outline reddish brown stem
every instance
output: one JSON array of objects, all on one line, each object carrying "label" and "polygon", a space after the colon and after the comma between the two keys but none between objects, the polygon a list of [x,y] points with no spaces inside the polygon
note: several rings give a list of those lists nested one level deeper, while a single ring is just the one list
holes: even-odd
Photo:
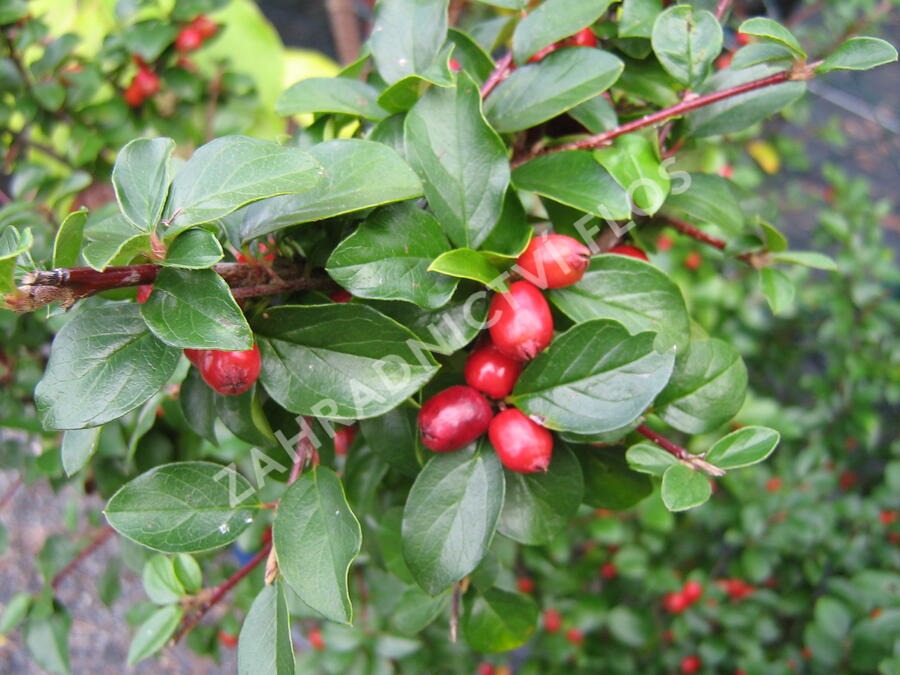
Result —
[{"label": "reddish brown stem", "polygon": [[795,74],[791,71],[785,71],[716,92],[686,100],[668,108],[649,114],[613,129],[576,141],[552,147],[514,159],[512,163],[514,168],[540,155],[558,152],[599,148],[620,136],[650,126],[656,125],[669,119],[722,100],[758,89],[789,81],[793,79],[804,79],[811,75],[804,69],[801,74]]},{"label": "reddish brown stem", "polygon": [[487,97],[496,86],[505,79],[509,72],[513,56],[511,50],[499,60],[495,68],[481,87],[481,95],[483,99]]},{"label": "reddish brown stem", "polygon": [[717,20],[721,21],[728,10],[733,3],[733,0],[719,0],[716,7],[715,12],[715,16]]},{"label": "reddish brown stem", "polygon": [[[723,251],[726,247],[726,242],[710,235],[704,232],[697,227],[685,221],[675,217],[667,216],[668,222],[678,231],[700,242],[716,248]],[[755,267],[762,266],[765,262],[764,258],[765,254],[740,253],[735,257]]]},{"label": "reddish brown stem", "polygon": [[326,6],[329,16],[333,38],[340,63],[346,65],[352,62],[359,54],[361,43],[359,24],[356,14],[353,0],[326,0]]},{"label": "reddish brown stem", "polygon": [[266,560],[272,547],[270,539],[248,562],[224,582],[212,589],[208,597],[195,612],[186,617],[181,627],[174,637],[173,642],[177,642],[196,626],[206,613],[216,604],[235,586],[248,575],[262,562]]},{"label": "reddish brown stem", "polygon": [[14,481],[9,486],[0,499],[0,509],[4,508],[12,499],[20,486],[22,485],[22,478],[19,474]]},{"label": "reddish brown stem", "polygon": [[51,587],[56,589],[63,579],[79,566],[81,562],[106,542],[115,532],[111,526],[106,525],[94,536],[89,544],[84,548],[59,572],[54,576],[51,582]]},{"label": "reddish brown stem", "polygon": [[701,456],[694,455],[690,453],[684,448],[668,440],[645,425],[639,425],[635,430],[671,454],[683,463],[695,470],[702,470],[711,475],[716,476],[722,476],[725,472],[717,467],[704,461]]}]

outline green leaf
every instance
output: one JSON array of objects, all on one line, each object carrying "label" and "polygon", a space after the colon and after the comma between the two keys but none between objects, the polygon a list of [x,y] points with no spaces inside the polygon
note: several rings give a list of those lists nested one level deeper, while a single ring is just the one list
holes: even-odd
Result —
[{"label": "green leaf", "polygon": [[618,26],[618,37],[628,37],[651,38],[654,23],[662,10],[662,0],[624,0]]},{"label": "green leaf", "polygon": [[179,602],[185,593],[184,587],[176,575],[173,560],[163,555],[154,555],[144,564],[142,579],[144,590],[151,601],[159,605],[165,605]]},{"label": "green leaf", "polygon": [[842,641],[849,631],[853,617],[844,603],[831,596],[823,596],[816,601],[814,609],[815,622],[826,634],[831,640]]},{"label": "green leaf", "polygon": [[401,633],[412,635],[418,634],[442,614],[446,609],[450,601],[451,593],[446,592],[433,597],[417,586],[412,586],[404,591],[397,604],[390,616],[391,623]]},{"label": "green leaf", "polygon": [[[742,130],[774,114],[802,96],[806,90],[805,82],[792,81],[765,87],[727,98],[703,107],[687,115],[688,125],[693,136],[702,137],[730,133]],[[708,79],[698,91],[700,95],[726,89],[771,75],[782,70],[778,67],[770,64],[761,64],[753,67],[740,69],[727,69],[720,71]]]},{"label": "green leaf", "polygon": [[662,500],[668,509],[675,512],[687,510],[701,505],[708,500],[712,492],[710,482],[706,475],[679,463],[669,467],[663,475],[661,489]]},{"label": "green leaf", "polygon": [[380,143],[356,139],[339,139],[316,145],[309,152],[324,168],[322,179],[316,187],[302,194],[281,196],[259,202],[245,209],[240,231],[242,241],[247,241],[292,225],[314,221],[422,195],[422,185],[417,176],[396,151]]},{"label": "green leaf", "polygon": [[341,113],[379,121],[389,114],[377,104],[378,92],[375,88],[363,82],[345,77],[331,77],[329,78],[310,78],[299,81],[282,93],[275,105],[276,114],[283,116],[306,113]]},{"label": "green leaf", "polygon": [[454,45],[453,56],[456,61],[460,63],[462,69],[480,84],[486,80],[495,67],[494,61],[487,52],[472,36],[458,29],[451,27],[448,31],[448,41]]},{"label": "green leaf", "polygon": [[3,0],[0,4],[0,26],[5,26],[16,22],[26,17],[29,13],[29,7],[26,0]]},{"label": "green leaf", "polygon": [[417,410],[408,404],[396,408],[386,414],[360,421],[360,428],[367,444],[374,453],[394,468],[409,476],[416,476],[420,468],[415,452],[418,435]]},{"label": "green leaf", "polygon": [[617,80],[623,69],[623,63],[610,53],[598,49],[574,48],[559,49],[548,55],[540,62],[518,68],[494,89],[485,102],[485,117],[498,132],[511,132],[528,128],[554,117],[599,94],[609,88]]},{"label": "green leaf", "polygon": [[129,665],[133,665],[159,651],[171,638],[178,626],[183,616],[183,609],[177,604],[159,608],[139,626],[130,645],[127,661]]},{"label": "green leaf", "polygon": [[406,300],[427,309],[436,309],[446,304],[454,293],[457,282],[428,269],[431,261],[450,249],[449,244],[438,222],[427,212],[408,202],[379,208],[365,220],[356,231],[339,244],[328,259],[327,270],[331,277],[356,297],[391,300]]},{"label": "green leaf", "polygon": [[746,45],[737,51],[734,55],[731,62],[731,68],[735,69],[744,68],[762,63],[779,62],[779,67],[788,68],[795,55],[790,49],[781,44],[768,42],[758,42]]},{"label": "green leaf", "polygon": [[222,247],[215,235],[210,231],[200,228],[191,228],[177,237],[168,248],[165,260],[160,262],[161,265],[191,269],[202,269],[211,267],[221,260],[224,256]]},{"label": "green leaf", "polygon": [[538,615],[538,607],[530,597],[517,593],[513,593],[496,588],[491,588],[482,595],[466,596],[462,621],[463,635],[468,645],[477,652],[492,653],[508,651],[523,645],[535,631]]},{"label": "green leaf", "polygon": [[135,255],[150,251],[150,239],[149,234],[138,229],[119,213],[108,213],[99,212],[90,215],[84,229],[84,236],[89,240],[80,253],[89,266],[98,271],[102,271],[108,266],[128,263]]},{"label": "green leaf", "polygon": [[734,469],[752,465],[765,460],[774,450],[780,439],[780,433],[768,428],[759,426],[746,426],[731,433],[716,442],[706,455],[706,460],[722,469]]},{"label": "green leaf", "polygon": [[824,254],[814,251],[790,251],[775,252],[770,254],[771,259],[778,262],[796,264],[811,268],[829,271],[838,271],[836,262],[830,257]]},{"label": "green leaf", "polygon": [[743,22],[738,29],[739,32],[782,44],[792,50],[800,59],[805,59],[807,55],[797,39],[790,30],[772,19],[765,17],[754,17]]},{"label": "green leaf", "polygon": [[214,140],[198,148],[181,169],[172,184],[166,211],[170,225],[166,233],[167,240],[173,238],[191,226],[206,223],[227,215],[245,204],[276,195],[302,193],[311,189],[323,178],[324,170],[317,160],[307,153],[293,147],[284,147],[272,142],[241,136],[226,136]]},{"label": "green leaf", "polygon": [[664,213],[674,211],[686,214],[690,217],[719,227],[730,234],[737,235],[743,230],[744,221],[742,209],[729,180],[720,176],[697,173],[688,173],[686,181],[686,189],[676,194],[670,194],[664,205]]},{"label": "green leaf", "polygon": [[434,62],[447,37],[448,17],[448,0],[394,0],[377,3],[369,43],[378,72],[389,85],[409,75],[424,73]]},{"label": "green leaf", "polygon": [[546,428],[585,434],[607,431],[623,426],[643,413],[669,379],[674,363],[674,349],[659,354],[653,347],[655,334],[647,332],[632,336],[622,324],[605,318],[581,322],[555,339],[548,349],[531,362],[518,379],[510,402],[528,415],[537,418]]},{"label": "green leaf", "polygon": [[239,675],[292,675],[295,671],[295,663],[291,635],[291,626],[290,617],[281,582],[276,580],[274,584],[264,586],[254,600],[241,628],[238,645],[237,671]]},{"label": "green leaf", "polygon": [[57,231],[54,241],[52,262],[53,268],[76,266],[82,245],[84,228],[88,213],[86,209],[81,209],[68,214]]},{"label": "green leaf", "polygon": [[33,237],[30,229],[26,229],[24,233],[20,235],[17,229],[13,227],[9,227],[0,232],[0,293],[11,292],[16,290],[14,275],[16,267],[16,260],[19,255],[30,249],[33,244]]},{"label": "green leaf", "polygon": [[580,30],[596,22],[606,11],[613,0],[603,0],[585,3],[580,0],[547,0],[536,7],[519,22],[513,34],[513,52],[515,64],[520,65],[542,48],[575,34]]},{"label": "green leaf", "polygon": [[402,531],[404,556],[409,568],[419,585],[433,597],[473,571],[485,556],[493,538],[504,500],[504,482],[502,468],[494,452],[483,441],[478,448],[473,444],[462,450],[435,455],[419,474],[409,493],[404,510]]},{"label": "green leaf", "polygon": [[886,41],[872,37],[853,37],[846,41],[832,53],[815,69],[817,73],[823,73],[838,69],[853,70],[864,70],[897,61],[898,55],[896,48]]},{"label": "green leaf", "polygon": [[602,94],[580,104],[569,111],[569,115],[584,126],[590,133],[595,134],[614,128],[618,125],[618,116],[613,106]]},{"label": "green leaf", "polygon": [[70,477],[87,465],[96,450],[102,426],[92,427],[92,428],[69,430],[63,436],[61,447],[61,458],[64,471]]},{"label": "green leaf", "polygon": [[452,48],[449,44],[439,56],[427,71],[421,75],[410,75],[400,80],[382,92],[377,99],[378,104],[391,113],[400,113],[405,112],[412,108],[424,93],[432,86],[448,87],[453,85],[454,79],[449,69],[449,54]]},{"label": "green leaf", "polygon": [[574,449],[581,465],[585,485],[584,502],[591,507],[620,510],[630,508],[652,493],[652,485],[648,476],[630,469],[621,448],[607,448],[578,445]]},{"label": "green leaf", "polygon": [[607,619],[607,626],[615,639],[635,649],[644,648],[653,635],[654,630],[648,614],[638,612],[636,609],[623,605],[618,605],[609,612]]},{"label": "green leaf", "polygon": [[202,571],[195,558],[188,554],[182,553],[178,553],[173,559],[174,570],[177,578],[187,592],[191,594],[196,594],[202,587]]},{"label": "green leaf", "polygon": [[567,316],[577,323],[598,318],[613,319],[620,322],[631,332],[654,331],[658,333],[657,346],[663,349],[675,345],[679,351],[686,349],[690,339],[689,317],[680,288],[664,273],[652,264],[626,256],[612,254],[594,257],[583,278],[576,285],[549,291],[549,300]]},{"label": "green leaf", "polygon": [[45,373],[35,390],[35,401],[45,429],[77,429],[98,426],[118,418],[141,405],[165,384],[174,371],[179,359],[179,352],[161,342],[149,332],[134,303],[104,305],[79,311],[57,334]]},{"label": "green leaf", "polygon": [[556,535],[563,531],[577,511],[583,497],[583,478],[579,463],[567,445],[557,444],[549,467],[546,473],[525,474],[504,470],[506,486],[505,498],[498,529],[501,534],[524,545],[544,545],[550,543]]},{"label": "green leaf", "polygon": [[794,284],[787,275],[776,269],[769,267],[765,267],[759,270],[759,276],[761,289],[767,300],[774,314],[780,313],[792,306],[795,292]]},{"label": "green leaf", "polygon": [[54,606],[50,614],[37,614],[33,612],[26,622],[24,630],[24,641],[32,658],[39,667],[51,672],[66,675],[70,674],[69,643],[69,637],[72,621],[68,612],[62,606]]},{"label": "green leaf", "polygon": [[663,205],[670,188],[670,180],[666,170],[659,160],[656,149],[646,137],[635,134],[627,134],[615,140],[612,147],[596,150],[594,154],[598,161],[613,177],[624,190],[635,206],[647,214],[652,215]]},{"label": "green leaf", "polygon": [[347,579],[350,565],[359,553],[362,539],[360,525],[347,502],[340,479],[331,469],[320,467],[304,474],[289,487],[280,501],[273,526],[273,541],[284,580],[305,603],[329,620],[350,624],[353,618]]},{"label": "green leaf", "polygon": [[148,548],[168,553],[193,553],[220,547],[236,539],[253,521],[255,508],[240,505],[256,496],[247,480],[231,468],[207,462],[191,461],[160,465],[144,473],[122,486],[109,500],[105,512],[109,524],[122,535]]},{"label": "green leaf", "polygon": [[166,48],[174,42],[179,32],[178,26],[168,22],[164,22],[158,19],[150,19],[134,23],[122,32],[121,39],[128,51],[139,56],[146,62],[151,64],[157,61]]},{"label": "green leaf", "polygon": [[191,368],[181,385],[179,393],[179,402],[186,421],[189,427],[200,436],[208,440],[215,445],[219,444],[215,433],[215,422],[217,418],[217,413],[215,405],[216,394],[202,379],[199,372],[196,368]]},{"label": "green leaf", "polygon": [[30,593],[24,592],[17,592],[6,603],[0,621],[0,635],[4,635],[14,630],[27,617],[33,602],[33,597]]},{"label": "green leaf", "polygon": [[721,25],[711,12],[704,10],[696,10],[689,5],[677,5],[667,9],[656,18],[651,37],[653,50],[663,67],[676,79],[690,88],[695,87],[707,77],[712,63],[721,52],[723,38]]},{"label": "green leaf", "polygon": [[680,462],[670,453],[655,445],[648,443],[639,443],[629,447],[625,457],[629,467],[634,471],[658,476],[662,476],[669,467]]},{"label": "green leaf", "polygon": [[116,196],[122,213],[129,222],[141,231],[149,232],[154,230],[161,217],[172,179],[171,156],[176,144],[171,138],[138,138],[129,143],[118,153],[112,172],[112,181]]},{"label": "green leaf", "polygon": [[503,271],[494,264],[490,257],[479,251],[464,248],[452,250],[442,254],[432,261],[428,269],[431,271],[452,277],[470,279],[481,283],[493,290],[504,292],[508,289]]},{"label": "green leaf", "polygon": [[278,446],[277,440],[272,431],[263,411],[259,396],[256,395],[256,386],[240,395],[224,395],[213,392],[214,404],[216,413],[223,423],[234,435],[248,443],[262,448]]},{"label": "green leaf", "polygon": [[516,168],[512,174],[512,181],[518,189],[534,192],[553,200],[599,217],[614,220],[630,218],[631,210],[627,194],[616,182],[609,172],[598,163],[590,151],[567,151],[542,155]]},{"label": "green leaf", "polygon": [[417,348],[418,340],[411,332],[370,307],[357,304],[333,304],[317,306],[282,306],[271,309],[255,325],[262,354],[262,373],[260,379],[270,396],[290,412],[340,419],[361,419],[382,414],[392,409],[421,388],[436,372],[438,366],[431,355]]},{"label": "green leaf", "polygon": [[481,111],[481,98],[478,87],[468,75],[461,71],[455,87],[431,87],[408,113],[405,123],[406,156],[423,181],[425,193],[429,205],[450,239],[456,246],[477,248],[486,238],[499,219],[508,185],[510,173],[506,147],[498,135],[485,121]]},{"label": "green leaf", "polygon": [[160,269],[150,298],[140,306],[140,312],[152,332],[166,344],[179,348],[229,350],[234,351],[252,349],[253,337],[246,319],[234,299],[227,284],[222,277],[212,270],[185,270],[174,268]]},{"label": "green leaf", "polygon": [[715,339],[692,340],[687,352],[680,355],[676,360],[671,379],[654,403],[654,412],[672,427],[689,434],[697,434],[712,431],[728,421],[740,410],[745,397],[747,386],[747,369],[739,353],[728,343]]}]

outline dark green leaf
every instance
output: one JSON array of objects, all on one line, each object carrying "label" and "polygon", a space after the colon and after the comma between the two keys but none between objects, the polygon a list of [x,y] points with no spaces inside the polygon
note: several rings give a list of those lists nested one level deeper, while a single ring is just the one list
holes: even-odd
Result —
[{"label": "dark green leaf", "polygon": [[160,269],[150,298],[141,307],[141,314],[152,332],[165,343],[178,348],[230,350],[234,351],[251,349],[253,345],[253,336],[242,312],[235,301],[225,280],[212,270],[185,270],[174,268]]},{"label": "dark green leaf", "polygon": [[502,292],[507,291],[506,277],[501,269],[497,267],[489,256],[482,252],[466,248],[452,250],[442,254],[432,261],[428,269],[433,272],[452,277],[469,279],[477,281],[494,290]]},{"label": "dark green leaf", "polygon": [[35,399],[45,429],[78,429],[100,425],[118,418],[141,405],[165,384],[178,365],[179,351],[163,343],[150,333],[140,315],[137,304],[106,305],[83,310],[69,321],[56,336],[45,373],[35,390]]},{"label": "dark green leaf", "polygon": [[409,494],[404,511],[402,534],[404,555],[410,570],[420,586],[432,595],[436,595],[473,571],[487,552],[494,535],[504,499],[504,484],[502,468],[495,454],[485,442],[478,450],[474,444],[461,450],[437,455],[430,460],[419,474]]},{"label": "dark green leaf", "polygon": [[675,78],[689,87],[695,87],[705,79],[713,61],[721,53],[722,43],[722,27],[713,14],[705,10],[696,10],[689,5],[677,5],[667,9],[657,17],[652,29],[652,47],[661,64]]},{"label": "dark green leaf", "polygon": [[499,132],[510,132],[528,128],[554,117],[599,94],[607,89],[617,80],[623,69],[623,63],[610,53],[597,49],[573,48],[559,49],[548,55],[540,62],[518,68],[489,95],[485,103],[485,115],[493,127]]},{"label": "dark green leaf", "polygon": [[122,34],[121,38],[128,51],[139,56],[146,62],[151,64],[158,60],[165,49],[175,41],[179,31],[178,27],[172,23],[162,21],[158,19],[149,19],[130,25]]},{"label": "dark green leaf", "polygon": [[446,40],[448,23],[448,0],[395,0],[391,2],[380,2],[376,5],[372,31],[369,41],[375,63],[380,74],[389,85],[409,75],[424,73],[435,60]]},{"label": "dark green leaf", "polygon": [[498,529],[504,536],[526,545],[546,545],[566,527],[577,511],[583,497],[583,479],[579,463],[568,446],[557,443],[550,466],[546,473],[525,474],[504,470],[506,486],[505,498]]},{"label": "dark green leaf", "polygon": [[790,30],[770,18],[757,16],[744,21],[737,30],[743,34],[756,36],[764,40],[773,41],[782,44],[790,49],[803,60],[807,56],[797,39]]},{"label": "dark green leaf", "polygon": [[513,51],[515,63],[520,65],[542,48],[571,36],[583,28],[596,22],[606,11],[613,0],[601,0],[597,2],[583,2],[579,0],[546,0],[531,11],[517,24],[513,37]]},{"label": "dark green leaf", "polygon": [[439,223],[427,212],[409,202],[380,208],[367,218],[354,233],[344,240],[335,248],[328,261],[327,270],[331,277],[356,297],[391,300],[406,300],[427,309],[436,309],[446,304],[452,296],[457,285],[455,280],[429,270],[429,266],[434,259],[450,248]]},{"label": "dark green leaf", "polygon": [[602,94],[580,104],[569,111],[569,115],[583,125],[590,133],[595,134],[614,128],[619,124],[617,114],[611,103]]},{"label": "dark green leaf", "polygon": [[674,345],[680,350],[686,349],[690,338],[689,319],[681,290],[670,278],[652,264],[629,257],[613,254],[594,257],[584,277],[575,285],[550,291],[549,300],[573,321],[581,322],[597,318],[608,318],[621,322],[629,331],[636,332],[650,330],[658,333],[657,343],[661,349]]},{"label": "dark green leaf", "polygon": [[215,393],[202,379],[199,372],[196,368],[191,368],[181,385],[179,395],[179,401],[186,420],[191,429],[200,436],[208,440],[215,445],[217,441],[215,430],[215,423],[217,416],[215,405]]},{"label": "dark green leaf", "polygon": [[423,180],[429,205],[450,239],[456,246],[477,248],[486,238],[499,219],[510,176],[506,147],[499,137],[484,120],[481,111],[481,98],[478,87],[468,75],[461,71],[455,87],[431,87],[408,113],[405,124],[406,152],[411,164]]},{"label": "dark green leaf", "polygon": [[138,138],[129,143],[118,153],[112,173],[112,182],[122,213],[129,222],[141,231],[149,232],[155,228],[161,217],[172,179],[171,162],[171,155],[176,143],[170,138]]},{"label": "dark green leaf", "polygon": [[763,63],[782,62],[778,64],[785,68],[789,67],[794,55],[790,49],[781,44],[768,42],[758,42],[746,45],[737,51],[732,58],[731,65],[733,69],[743,68]]},{"label": "dark green leaf", "polygon": [[701,505],[707,501],[711,495],[711,488],[709,478],[703,473],[679,463],[671,466],[663,474],[661,490],[662,499],[666,507],[671,511],[681,511],[690,509]]},{"label": "dark green leaf", "polygon": [[716,442],[706,455],[706,460],[723,469],[733,469],[748,466],[765,460],[774,450],[780,439],[780,433],[768,428],[759,426],[746,426],[731,433]]},{"label": "dark green leaf", "polygon": [[453,58],[461,65],[461,69],[468,73],[474,80],[480,84],[486,80],[495,67],[493,60],[487,52],[468,34],[455,28],[449,28],[448,33],[448,41],[454,44]]},{"label": "dark green leaf", "polygon": [[652,485],[647,475],[631,470],[626,462],[622,448],[604,448],[579,445],[574,448],[581,465],[585,485],[584,502],[591,507],[620,510],[630,508],[652,493]]},{"label": "dark green leaf", "polygon": [[246,442],[261,448],[277,446],[277,440],[272,431],[263,411],[259,398],[256,394],[256,386],[241,395],[228,395],[214,394],[216,412],[227,428],[236,436]]},{"label": "dark green leaf", "polygon": [[373,452],[394,468],[410,476],[415,476],[420,468],[416,453],[416,446],[418,435],[417,410],[411,406],[405,405],[396,408],[388,413],[361,421],[360,427],[367,444]]},{"label": "dark green leaf", "polygon": [[530,597],[520,594],[493,588],[480,595],[466,597],[462,626],[463,634],[468,645],[476,651],[486,653],[502,652],[517,648],[526,642],[535,630],[538,616],[538,607]]},{"label": "dark green leaf", "polygon": [[290,486],[279,503],[273,528],[273,541],[284,580],[304,602],[330,620],[350,624],[353,618],[347,579],[350,565],[359,553],[362,539],[360,525],[347,502],[340,479],[331,469],[320,467],[306,473]]},{"label": "dark green leaf", "polygon": [[607,626],[615,639],[635,649],[639,649],[645,646],[651,639],[654,634],[654,629],[648,615],[628,606],[618,605],[611,610],[607,618]]},{"label": "dark green leaf", "polygon": [[447,592],[433,597],[417,586],[413,586],[404,591],[397,605],[391,615],[391,623],[399,632],[411,635],[415,635],[423,630],[445,611],[449,603],[451,594]]},{"label": "dark green leaf", "polygon": [[105,513],[110,525],[126,537],[146,547],[168,553],[204,551],[222,546],[234,540],[249,526],[255,515],[255,508],[240,505],[254,497],[253,489],[245,478],[232,469],[214,463],[193,461],[167,464],[156,467],[132,480],[119,489],[108,502]]},{"label": "dark green leaf", "polygon": [[728,233],[736,235],[742,231],[744,221],[741,206],[728,180],[719,176],[697,173],[689,173],[685,184],[687,188],[677,194],[670,194],[664,205],[664,211],[668,212],[672,210],[720,227]]},{"label": "dark green leaf", "polygon": [[170,605],[157,610],[139,626],[130,644],[127,663],[133,665],[157,652],[169,641],[181,621],[183,614],[183,609],[177,605]]},{"label": "dark green leaf", "polygon": [[199,565],[193,556],[183,553],[179,553],[173,558],[174,570],[177,578],[187,592],[193,594],[197,593],[202,587],[202,571]]},{"label": "dark green leaf", "polygon": [[596,150],[594,154],[598,161],[625,191],[633,205],[652,216],[661,207],[669,192],[670,180],[667,172],[660,161],[655,147],[646,137],[635,134],[627,134],[615,140],[612,147]]},{"label": "dark green leaf", "polygon": [[303,194],[280,196],[257,203],[246,209],[240,229],[241,238],[245,241],[300,223],[321,220],[346,213],[422,195],[422,185],[415,173],[395,151],[380,143],[355,139],[339,139],[320,144],[310,149],[310,153],[324,168],[322,179],[316,187]]},{"label": "dark green leaf", "polygon": [[71,430],[65,432],[61,446],[61,454],[62,464],[67,476],[71,476],[83,468],[90,460],[97,448],[97,445],[102,427],[98,426],[90,428]]},{"label": "dark green leaf", "polygon": [[837,69],[858,70],[864,70],[888,63],[897,61],[898,57],[897,50],[889,42],[873,37],[853,37],[846,41],[831,54],[815,70],[822,73]]},{"label": "dark green leaf", "polygon": [[132,225],[118,212],[106,217],[95,218],[89,216],[84,232],[88,242],[80,252],[89,266],[99,271],[103,271],[109,265],[127,264],[135,255],[150,251],[150,241],[149,234],[141,231]]},{"label": "dark green leaf", "polygon": [[283,92],[276,103],[275,110],[278,115],[291,115],[305,113],[342,113],[373,120],[383,119],[389,114],[376,103],[378,93],[375,88],[363,82],[345,77],[333,77],[329,78],[308,78],[296,83]]},{"label": "dark green leaf", "polygon": [[419,342],[411,332],[370,307],[357,304],[332,304],[317,306],[283,306],[272,309],[255,326],[262,352],[262,368],[261,381],[269,394],[281,405],[292,412],[332,418],[359,419],[380,415],[394,408],[428,381],[438,369],[432,356],[417,347]]},{"label": "dark green leaf", "polygon": [[210,231],[200,228],[191,228],[177,237],[168,248],[165,260],[159,263],[163,265],[191,269],[204,269],[212,266],[221,260],[224,256],[222,247],[215,235]]},{"label": "dark green leaf", "polygon": [[294,654],[292,645],[290,616],[281,583],[277,580],[274,584],[264,586],[253,602],[241,628],[238,646],[237,672],[241,675],[292,675],[295,671]]}]

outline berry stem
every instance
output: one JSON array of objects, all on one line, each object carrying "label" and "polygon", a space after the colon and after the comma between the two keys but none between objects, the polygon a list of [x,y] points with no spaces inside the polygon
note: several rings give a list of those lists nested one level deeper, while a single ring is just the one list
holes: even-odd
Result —
[{"label": "berry stem", "polygon": [[53,589],[57,588],[64,578],[80,565],[81,562],[96,550],[102,546],[115,532],[111,526],[107,525],[97,532],[88,545],[84,548],[60,571],[54,576],[50,584]]},{"label": "berry stem", "polygon": [[721,476],[725,474],[725,471],[703,460],[701,456],[697,456],[690,453],[684,448],[668,440],[645,425],[639,425],[636,429],[637,432],[643,435],[674,456],[680,461],[694,470],[703,470],[708,474],[714,476]]}]

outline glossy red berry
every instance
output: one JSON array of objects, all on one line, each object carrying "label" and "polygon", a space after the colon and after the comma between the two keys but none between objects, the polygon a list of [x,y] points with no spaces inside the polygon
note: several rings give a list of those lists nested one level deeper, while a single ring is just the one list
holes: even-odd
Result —
[{"label": "glossy red berry", "polygon": [[461,70],[461,65],[458,61],[454,59],[450,59],[449,62],[449,66],[451,71],[457,72]]},{"label": "glossy red berry", "polygon": [[201,376],[208,385],[220,394],[229,395],[239,395],[250,389],[258,378],[261,368],[261,359],[258,346],[254,345],[252,349],[244,351],[229,351],[209,350],[208,354],[202,359],[199,368]]},{"label": "glossy red berry", "polygon": [[196,30],[204,41],[211,38],[216,35],[220,27],[219,24],[213,21],[204,15],[199,15],[191,22],[190,26]]},{"label": "glossy red berry", "polygon": [[238,642],[238,636],[233,635],[225,631],[218,631],[218,637],[219,641],[225,648],[233,649],[237,646]]},{"label": "glossy red berry", "polygon": [[211,350],[185,349],[183,351],[188,360],[196,367],[199,369]]},{"label": "glossy red berry", "polygon": [[308,639],[312,647],[317,650],[325,650],[325,643],[319,628],[315,628],[310,630],[308,635]]},{"label": "glossy red berry", "polygon": [[335,432],[334,441],[335,451],[337,455],[345,456],[347,453],[355,438],[357,431],[357,425],[339,427]]},{"label": "glossy red berry", "polygon": [[525,593],[532,593],[534,589],[534,583],[532,579],[528,577],[519,577],[517,580],[517,587],[520,592]]},{"label": "glossy red berry", "polygon": [[683,658],[680,665],[682,674],[690,675],[699,671],[702,666],[702,662],[699,656],[691,655]]},{"label": "glossy red berry", "polygon": [[590,27],[586,27],[565,40],[565,46],[584,47],[596,47],[598,43],[595,35]]},{"label": "glossy red berry", "polygon": [[153,286],[150,284],[138,286],[136,297],[136,301],[140,304],[147,302],[153,290]]},{"label": "glossy red berry", "polygon": [[181,30],[175,40],[175,49],[180,52],[185,53],[194,51],[202,45],[204,38],[198,29],[192,26],[188,26]]},{"label": "glossy red berry", "polygon": [[729,68],[731,65],[733,57],[733,52],[725,52],[718,57],[715,62],[716,70],[723,70]]},{"label": "glossy red berry", "polygon": [[839,486],[842,491],[847,491],[853,487],[857,483],[857,478],[855,473],[851,471],[845,471],[841,473],[839,480]]},{"label": "glossy red berry", "polygon": [[342,288],[330,294],[329,297],[333,302],[342,303],[348,302],[353,298],[352,294]]},{"label": "glossy red berry", "polygon": [[553,336],[553,321],[549,305],[539,289],[528,281],[519,281],[511,284],[508,293],[497,293],[492,300],[489,310],[490,335],[494,344],[501,353],[518,360],[528,360],[533,358],[550,344]]},{"label": "glossy red berry", "polygon": [[527,281],[542,289],[565,287],[578,282],[583,276],[590,262],[591,253],[590,249],[573,238],[565,235],[551,234],[533,238],[526,249],[518,258],[514,269]]},{"label": "glossy red berry", "polygon": [[695,270],[699,268],[702,263],[702,257],[699,252],[693,251],[686,256],[684,263],[685,267],[690,270]]},{"label": "glossy red berry", "polygon": [[123,94],[123,98],[128,106],[134,108],[140,107],[144,102],[146,97],[140,88],[133,81],[125,90]]},{"label": "glossy red berry", "polygon": [[663,606],[666,611],[673,614],[677,614],[686,610],[690,603],[689,603],[682,593],[667,593],[663,599]]},{"label": "glossy red berry", "polygon": [[522,369],[521,362],[502,353],[492,344],[488,343],[472,352],[465,365],[464,373],[467,384],[495,399],[503,399],[511,393]]},{"label": "glossy red berry", "polygon": [[628,245],[621,245],[611,248],[607,253],[633,257],[645,261],[649,261],[649,259],[645,252],[640,248]]},{"label": "glossy red berry", "polygon": [[583,633],[579,629],[575,628],[570,628],[566,633],[566,640],[575,646],[579,646],[583,643],[584,637]]},{"label": "glossy red berry", "polygon": [[681,592],[688,604],[692,604],[698,601],[703,596],[703,587],[698,581],[689,581],[684,584]]},{"label": "glossy red berry", "polygon": [[151,96],[157,93],[160,88],[160,79],[158,75],[147,68],[140,68],[134,77],[133,84],[138,87],[145,97]]},{"label": "glossy red berry", "polygon": [[665,234],[661,234],[658,238],[656,244],[658,250],[662,252],[668,251],[674,246],[674,242],[673,238]]},{"label": "glossy red berry", "polygon": [[426,401],[419,412],[418,423],[424,445],[434,451],[441,452],[456,450],[474,441],[488,429],[493,415],[490,405],[481,393],[468,386],[457,385],[442,391]]},{"label": "glossy red berry", "polygon": [[561,628],[562,622],[561,614],[556,609],[548,609],[543,612],[543,623],[546,631],[552,633],[556,632]]},{"label": "glossy red berry", "polygon": [[553,448],[553,438],[550,432],[530,419],[519,410],[511,408],[496,415],[490,424],[488,431],[489,438],[502,464],[513,472],[530,473],[547,470],[551,460]]},{"label": "glossy red berry", "polygon": [[602,578],[610,580],[616,577],[618,572],[617,568],[612,562],[608,562],[603,564],[600,571]]},{"label": "glossy red berry", "polygon": [[897,522],[900,515],[897,510],[884,510],[880,512],[879,517],[881,524],[887,527]]},{"label": "glossy red berry", "polygon": [[528,59],[526,63],[535,63],[540,61],[547,55],[557,50],[561,46],[557,43],[553,43],[541,49]]},{"label": "glossy red berry", "polygon": [[741,46],[745,46],[753,41],[753,36],[739,32],[736,35],[736,40]]}]

